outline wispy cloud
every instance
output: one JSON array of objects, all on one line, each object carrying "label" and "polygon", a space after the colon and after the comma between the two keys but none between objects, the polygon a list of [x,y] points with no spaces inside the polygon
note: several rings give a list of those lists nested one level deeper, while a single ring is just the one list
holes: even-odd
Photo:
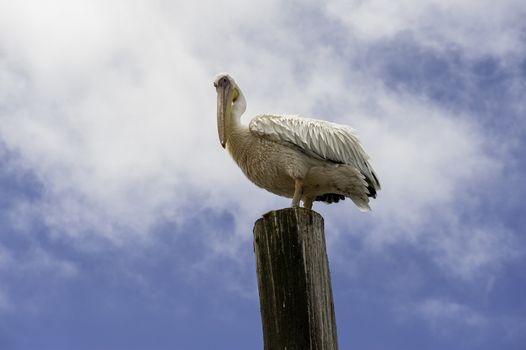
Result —
[{"label": "wispy cloud", "polygon": [[481,1],[471,0],[459,2],[453,1],[427,0],[423,1],[405,0],[394,3],[386,0],[357,1],[346,1],[335,0],[327,2],[327,12],[331,15],[342,20],[350,30],[350,34],[367,41],[376,40],[391,40],[397,36],[409,35],[419,42],[422,46],[440,50],[458,49],[468,56],[476,56],[495,55],[502,58],[506,58],[510,56],[517,58],[524,52],[525,46],[524,39],[521,33],[524,27],[521,19],[526,12],[526,8],[522,2],[515,0],[508,0],[497,3],[487,0]]},{"label": "wispy cloud", "polygon": [[467,306],[454,302],[446,300],[434,299],[430,298],[425,300],[420,303],[416,304],[413,310],[414,316],[418,316],[430,325],[435,332],[442,333],[448,333],[456,330],[457,327],[468,327],[481,328],[488,326],[489,322],[486,317]]},{"label": "wispy cloud", "polygon": [[[78,269],[76,263],[51,252],[45,249],[36,242],[32,242],[23,249],[9,249],[1,243],[10,239],[4,235],[12,233],[8,232],[2,232],[3,237],[1,237],[0,244],[0,311],[7,311],[16,310],[19,312],[24,312],[28,310],[37,310],[41,307],[38,293],[28,292],[40,284],[41,277],[48,283],[52,283],[52,281],[66,281],[74,279],[78,276]],[[42,295],[46,294],[45,288],[41,287],[39,291]]]},{"label": "wispy cloud", "polygon": [[500,227],[486,227],[468,226],[460,224],[448,227],[441,235],[431,238],[429,242],[428,248],[439,266],[443,268],[454,276],[466,281],[476,280],[479,276],[484,276],[486,280],[492,280],[499,272],[502,264],[516,259],[522,255],[519,248],[516,244],[517,241],[511,233]]}]

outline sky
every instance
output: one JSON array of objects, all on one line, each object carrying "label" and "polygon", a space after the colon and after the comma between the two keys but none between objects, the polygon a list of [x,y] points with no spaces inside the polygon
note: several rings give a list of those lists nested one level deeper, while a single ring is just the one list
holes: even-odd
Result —
[{"label": "sky", "polygon": [[314,209],[324,216],[340,349],[374,350],[397,349],[526,350],[526,227],[523,178],[526,171],[526,3],[521,0],[403,0],[247,1],[77,0],[0,0],[0,349],[103,349],[262,349],[262,334],[252,241],[253,223],[265,212],[290,206],[290,199],[275,196],[250,184],[220,145],[216,128],[216,95],[212,83],[219,72],[227,72],[237,81],[249,104],[242,121],[246,123],[256,114],[279,113],[318,118],[352,126],[359,136],[383,185],[377,199],[371,201],[372,212],[362,213],[348,200],[334,205],[315,204]]}]

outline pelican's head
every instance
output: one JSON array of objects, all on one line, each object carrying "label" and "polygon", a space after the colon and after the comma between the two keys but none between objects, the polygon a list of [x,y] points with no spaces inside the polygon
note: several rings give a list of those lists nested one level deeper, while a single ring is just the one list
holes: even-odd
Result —
[{"label": "pelican's head", "polygon": [[225,148],[227,140],[227,124],[231,125],[233,121],[232,118],[233,118],[232,114],[233,106],[241,94],[239,88],[233,78],[226,74],[221,74],[214,80],[214,86],[217,92],[217,117],[219,137],[222,147]]}]

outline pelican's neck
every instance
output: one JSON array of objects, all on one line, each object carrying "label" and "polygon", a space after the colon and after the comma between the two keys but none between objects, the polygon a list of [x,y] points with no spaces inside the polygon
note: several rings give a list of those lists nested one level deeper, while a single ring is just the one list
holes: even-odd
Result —
[{"label": "pelican's neck", "polygon": [[227,133],[229,134],[236,129],[242,127],[240,119],[242,115],[246,109],[246,101],[243,94],[238,87],[238,96],[236,100],[232,105],[231,117],[227,125]]},{"label": "pelican's neck", "polygon": [[248,127],[242,124],[240,119],[246,108],[246,101],[242,93],[238,88],[239,94],[236,100],[232,105],[231,113],[231,117],[226,127],[228,138],[226,148],[234,160],[244,169],[243,163],[244,165],[243,159],[246,159],[251,138],[247,137],[249,134]]}]

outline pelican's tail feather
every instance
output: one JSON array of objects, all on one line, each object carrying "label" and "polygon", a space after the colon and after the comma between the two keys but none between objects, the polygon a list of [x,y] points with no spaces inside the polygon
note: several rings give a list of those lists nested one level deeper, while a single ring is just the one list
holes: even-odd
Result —
[{"label": "pelican's tail feather", "polygon": [[308,182],[316,184],[324,183],[322,186],[314,186],[306,189],[307,194],[315,198],[316,201],[322,201],[328,203],[337,202],[345,197],[350,198],[361,211],[370,211],[369,200],[369,185],[364,175],[357,169],[350,165],[339,164],[326,167],[314,167],[310,169]]},{"label": "pelican's tail feather", "polygon": [[364,212],[371,211],[371,209],[368,203],[368,200],[364,200],[364,199],[351,196],[351,199],[359,209],[360,211]]}]

